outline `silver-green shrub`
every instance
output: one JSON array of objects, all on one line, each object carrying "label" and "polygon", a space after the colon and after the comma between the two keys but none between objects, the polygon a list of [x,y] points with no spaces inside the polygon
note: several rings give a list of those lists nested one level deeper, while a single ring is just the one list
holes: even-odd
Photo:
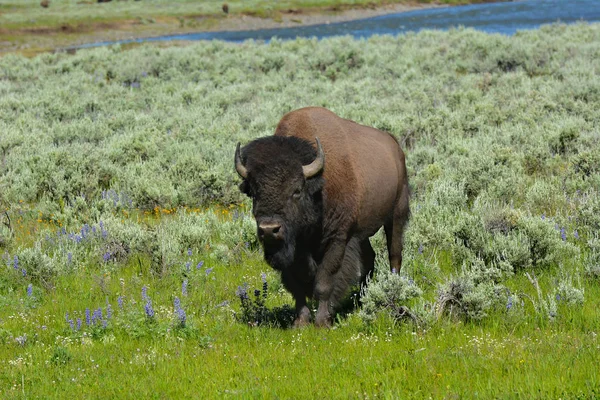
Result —
[{"label": "silver-green shrub", "polygon": [[451,277],[438,288],[437,305],[436,303],[438,315],[447,314],[453,315],[468,320],[480,320],[486,317],[491,309],[495,307],[501,307],[507,304],[507,291],[504,286],[488,279],[482,279],[481,268],[485,265],[481,262],[477,262],[470,268],[463,268],[462,272],[457,276]]},{"label": "silver-green shrub", "polygon": [[387,271],[382,269],[377,274],[375,279],[369,281],[362,291],[361,296],[362,307],[359,314],[362,320],[368,323],[373,321],[376,318],[377,314],[382,312],[388,314],[393,320],[400,321],[406,319],[416,318],[410,307],[413,299],[420,297],[422,295],[422,291],[414,282],[411,278]]},{"label": "silver-green shrub", "polygon": [[584,271],[586,275],[591,278],[600,279],[600,238],[597,234],[588,241],[588,252],[586,256],[584,265],[585,269]]},{"label": "silver-green shrub", "polygon": [[583,305],[585,298],[585,291],[580,282],[576,285],[573,282],[573,277],[571,274],[567,274],[563,273],[560,278],[558,284],[556,288],[556,296],[557,301],[561,301],[566,303],[569,305]]},{"label": "silver-green shrub", "polygon": [[18,261],[17,273],[21,273],[24,277],[29,276],[32,281],[47,288],[51,288],[54,284],[53,279],[60,271],[59,266],[54,263],[52,259],[42,251],[40,243],[38,242],[33,247],[21,249],[15,256],[16,257],[13,262],[15,268]]}]

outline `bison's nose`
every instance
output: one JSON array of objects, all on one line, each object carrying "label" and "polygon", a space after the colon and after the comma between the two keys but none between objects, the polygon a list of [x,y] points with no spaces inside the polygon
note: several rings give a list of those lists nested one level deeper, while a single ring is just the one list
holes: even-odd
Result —
[{"label": "bison's nose", "polygon": [[282,239],[282,227],[279,223],[270,223],[260,223],[258,227],[258,234],[261,239]]}]

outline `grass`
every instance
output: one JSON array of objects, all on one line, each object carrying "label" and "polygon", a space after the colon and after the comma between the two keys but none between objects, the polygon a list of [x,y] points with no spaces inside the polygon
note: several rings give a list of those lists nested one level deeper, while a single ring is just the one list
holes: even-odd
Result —
[{"label": "grass", "polygon": [[[254,253],[242,264],[210,264],[214,271],[206,277],[205,268],[191,271],[187,297],[181,295],[180,276],[154,277],[132,265],[107,268],[91,267],[57,280],[55,289],[47,291],[36,290],[34,296],[41,297],[35,306],[27,304],[28,298],[22,285],[15,293],[3,293],[2,334],[27,334],[27,342],[22,346],[11,339],[0,348],[0,357],[3,361],[0,382],[2,398],[72,397],[103,398],[217,396],[314,398],[367,397],[439,398],[451,396],[472,398],[511,397],[546,398],[596,397],[600,388],[596,367],[599,345],[597,312],[599,291],[597,284],[586,284],[587,307],[573,310],[566,307],[557,320],[549,323],[530,314],[510,321],[505,313],[499,313],[480,323],[441,320],[425,329],[409,325],[396,325],[382,317],[367,327],[354,315],[339,321],[334,330],[282,330],[268,327],[250,328],[232,319],[232,312],[240,310],[234,294],[235,285],[245,280],[256,288],[258,275],[267,268]],[[95,333],[84,325],[84,333],[71,331],[63,316],[68,311],[72,318],[81,317],[85,308],[106,307],[107,298],[114,310],[108,328]],[[188,314],[188,329],[173,328],[171,303],[174,296],[181,297]],[[156,311],[157,322],[151,323],[144,318],[141,285],[146,285]],[[282,293],[271,293],[270,302],[290,302],[290,297]],[[124,295],[124,309],[117,307],[116,294]],[[277,276],[269,271],[268,282],[276,285]],[[231,301],[230,305],[218,306],[224,301]]]},{"label": "grass", "polygon": [[[88,42],[116,40],[125,38],[164,35],[176,33],[209,30],[213,29],[226,19],[234,19],[244,15],[249,15],[281,22],[283,14],[304,13],[332,13],[351,8],[369,8],[382,6],[388,4],[402,4],[415,5],[433,3],[427,0],[408,1],[404,0],[389,1],[385,0],[290,0],[274,2],[261,0],[243,1],[202,1],[180,0],[112,1],[108,3],[98,3],[94,1],[60,0],[51,0],[49,8],[42,8],[38,0],[4,1],[0,7],[0,54],[16,51],[29,56],[42,52]],[[482,1],[461,0],[443,0],[435,4],[465,4]],[[223,3],[228,3],[229,13],[225,14],[222,10]],[[245,24],[241,18],[236,25]]]},{"label": "grass", "polygon": [[[0,398],[258,397],[311,398],[596,398],[600,391],[597,369],[600,295],[600,196],[598,112],[600,77],[595,61],[600,47],[600,24],[555,25],[506,37],[463,29],[356,40],[349,38],[234,44],[209,42],[174,48],[144,46],[127,51],[119,46],[62,54],[45,54],[32,58],[9,54],[0,61]],[[232,160],[236,142],[271,134],[284,112],[307,105],[324,105],[343,116],[391,132],[405,147],[412,192],[412,217],[406,236],[402,277],[395,281],[387,273],[386,248],[381,234],[371,240],[377,253],[378,272],[367,293],[384,301],[368,307],[344,309],[331,330],[276,328],[259,314],[243,322],[244,308],[237,294],[247,282],[250,297],[267,282],[265,306],[273,321],[285,321],[291,300],[274,272],[262,260],[249,207],[239,193]],[[385,304],[386,296],[415,284],[423,293],[397,304]],[[408,307],[417,321],[394,319],[394,306]],[[102,321],[87,324],[85,314],[102,308]],[[185,313],[184,324],[175,307],[176,298]],[[143,289],[155,313],[149,318]]]}]

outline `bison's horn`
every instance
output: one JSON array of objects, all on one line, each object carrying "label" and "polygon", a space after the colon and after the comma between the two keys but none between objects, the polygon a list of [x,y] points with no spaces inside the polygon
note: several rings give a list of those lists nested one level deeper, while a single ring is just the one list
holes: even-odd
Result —
[{"label": "bison's horn", "polygon": [[321,172],[323,168],[324,164],[324,160],[325,156],[320,142],[318,138],[315,138],[317,145],[317,155],[314,161],[309,164],[302,167],[305,178],[309,178]]},{"label": "bison's horn", "polygon": [[243,164],[241,160],[240,153],[240,144],[238,141],[235,153],[235,167],[237,172],[242,178],[246,179],[248,175],[248,172],[246,168]]}]

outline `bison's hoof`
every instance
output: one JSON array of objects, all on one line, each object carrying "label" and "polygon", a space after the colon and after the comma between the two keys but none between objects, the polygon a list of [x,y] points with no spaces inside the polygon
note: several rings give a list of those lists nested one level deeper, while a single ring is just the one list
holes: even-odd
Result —
[{"label": "bison's hoof", "polygon": [[332,326],[331,318],[327,317],[328,318],[317,318],[314,325],[320,328],[331,328]]},{"label": "bison's hoof", "polygon": [[310,321],[308,321],[302,318],[296,318],[293,323],[293,328],[297,329],[299,328],[303,328],[309,325],[310,325]]},{"label": "bison's hoof", "polygon": [[309,313],[307,308],[301,312],[295,320],[293,324],[294,329],[295,328],[302,328],[306,326],[310,325],[310,311]]}]

